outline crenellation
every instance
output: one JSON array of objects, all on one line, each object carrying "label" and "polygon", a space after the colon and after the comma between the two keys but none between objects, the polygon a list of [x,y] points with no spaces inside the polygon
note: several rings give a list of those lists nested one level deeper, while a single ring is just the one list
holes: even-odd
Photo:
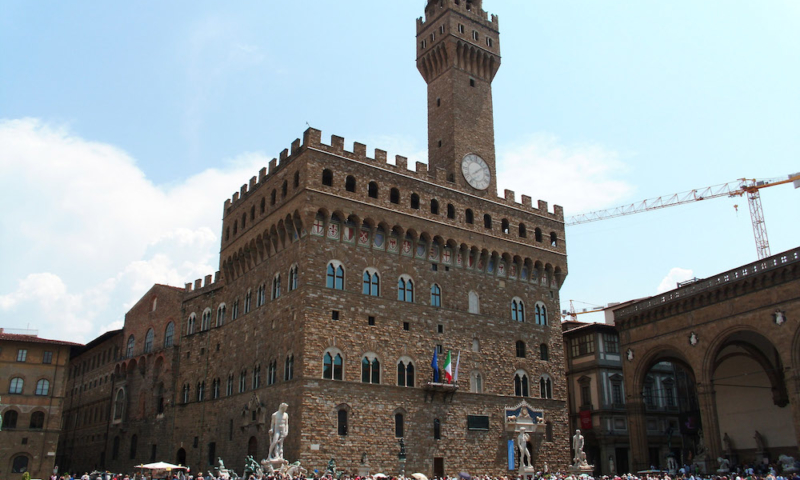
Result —
[{"label": "crenellation", "polygon": [[252,191],[256,185],[257,181],[257,177],[255,176],[253,176],[249,181],[249,191]]},{"label": "crenellation", "polygon": [[220,281],[221,277],[221,272],[218,270],[217,270],[214,275],[214,283],[216,283]]},{"label": "crenellation", "polygon": [[191,292],[193,289],[193,284],[190,282],[186,283],[184,288],[186,292]]},{"label": "crenellation", "polygon": [[212,284],[212,276],[213,275],[209,274],[204,277],[204,285],[202,286],[206,287]]},{"label": "crenellation", "polygon": [[269,174],[271,175],[277,168],[277,164],[278,160],[275,158],[274,158],[270,160],[269,165]]},{"label": "crenellation", "polygon": [[505,188],[504,193],[504,198],[508,203],[513,204],[515,203],[515,192],[511,190]]},{"label": "crenellation", "polygon": [[288,149],[284,149],[280,152],[279,156],[279,160],[281,166],[289,156],[289,151]]},{"label": "crenellation", "polygon": [[331,135],[331,146],[336,153],[340,154],[344,154],[345,150],[344,149],[344,138],[336,135]]},{"label": "crenellation", "polygon": [[202,279],[196,279],[194,282],[194,289],[196,290],[200,290],[198,289],[202,288]]},{"label": "crenellation", "polygon": [[562,220],[564,219],[564,211],[562,206],[558,205],[554,205],[554,214],[557,219]]},{"label": "crenellation", "polygon": [[318,147],[322,144],[321,137],[321,131],[314,128],[310,127],[305,130],[303,137],[303,145],[306,147]]},{"label": "crenellation", "polygon": [[[397,155],[395,158],[395,164],[398,169],[404,171],[408,170],[407,157]],[[375,149],[376,160],[380,156],[385,163],[386,156],[386,152],[382,150]]]},{"label": "crenellation", "polygon": [[240,197],[240,193],[239,192],[235,192],[232,197],[232,203],[235,205],[238,201]]},{"label": "crenellation", "polygon": [[263,184],[265,181],[267,177],[267,171],[266,167],[264,167],[259,170],[259,184]]},{"label": "crenellation", "polygon": [[366,160],[367,158],[366,149],[366,145],[358,142],[354,142],[353,151],[353,153],[357,159],[362,160]]},{"label": "crenellation", "polygon": [[298,138],[293,141],[291,145],[291,155],[293,155],[299,152],[301,147],[301,140]]},{"label": "crenellation", "polygon": [[[385,150],[377,149],[377,147],[374,151],[374,160],[379,163],[382,164],[386,164],[387,162],[387,153]],[[401,163],[396,163],[397,166],[400,167]],[[404,169],[406,164],[402,164]]]},{"label": "crenellation", "polygon": [[533,210],[532,202],[532,198],[530,196],[526,195],[522,195],[521,198],[521,205],[526,208],[530,210]]},{"label": "crenellation", "polygon": [[244,199],[248,191],[248,186],[247,184],[243,184],[240,188],[240,198]]},{"label": "crenellation", "polygon": [[549,213],[548,210],[548,202],[542,200],[538,200],[538,209],[542,214],[546,214]]}]

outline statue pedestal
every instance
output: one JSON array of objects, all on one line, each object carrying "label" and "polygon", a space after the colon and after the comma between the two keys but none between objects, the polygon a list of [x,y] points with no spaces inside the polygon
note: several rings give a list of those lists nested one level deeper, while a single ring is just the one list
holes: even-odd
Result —
[{"label": "statue pedestal", "polygon": [[717,473],[722,475],[730,473],[730,469],[726,468],[721,468],[716,470]]},{"label": "statue pedestal", "polygon": [[580,475],[581,474],[586,474],[591,476],[593,475],[594,467],[593,465],[583,464],[585,465],[573,465],[568,468],[568,471],[571,473]]},{"label": "statue pedestal", "polygon": [[360,465],[357,470],[357,474],[362,477],[369,476],[370,474],[370,466],[368,465]]},{"label": "statue pedestal", "polygon": [[693,462],[693,466],[695,466],[698,472],[702,474],[706,474],[709,473],[708,462],[706,458],[702,457],[696,457]]},{"label": "statue pedestal", "polygon": [[289,463],[285,459],[279,458],[274,458],[272,459],[268,459],[262,462],[262,466],[267,463],[271,467],[274,472],[279,472],[283,466],[287,465]]},{"label": "statue pedestal", "polygon": [[518,469],[519,477],[523,480],[529,480],[533,479],[536,474],[536,471],[533,465],[529,465],[527,466],[520,466],[519,471]]}]

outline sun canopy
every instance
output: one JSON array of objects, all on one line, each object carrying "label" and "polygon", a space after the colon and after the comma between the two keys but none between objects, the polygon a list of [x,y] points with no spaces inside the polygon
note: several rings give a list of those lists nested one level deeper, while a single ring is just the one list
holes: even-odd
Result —
[{"label": "sun canopy", "polygon": [[187,467],[176,465],[171,464],[164,462],[158,462],[154,463],[135,466],[137,468],[155,470],[174,470],[178,469],[183,470],[187,469]]}]

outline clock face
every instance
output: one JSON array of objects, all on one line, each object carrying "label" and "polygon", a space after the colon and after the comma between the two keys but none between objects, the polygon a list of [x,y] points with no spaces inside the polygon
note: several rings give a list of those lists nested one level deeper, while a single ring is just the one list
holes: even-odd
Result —
[{"label": "clock face", "polygon": [[487,164],[482,158],[475,154],[467,154],[462,161],[462,172],[465,179],[472,187],[481,190],[488,188],[491,180],[491,173]]}]

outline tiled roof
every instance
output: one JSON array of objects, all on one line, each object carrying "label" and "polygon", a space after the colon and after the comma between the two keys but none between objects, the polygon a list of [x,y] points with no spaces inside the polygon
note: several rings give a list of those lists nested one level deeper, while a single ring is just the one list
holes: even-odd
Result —
[{"label": "tiled roof", "polygon": [[22,335],[7,333],[0,333],[0,341],[4,340],[9,341],[33,343],[50,344],[70,346],[78,346],[82,344],[77,343],[58,340],[47,339],[29,335]]}]

